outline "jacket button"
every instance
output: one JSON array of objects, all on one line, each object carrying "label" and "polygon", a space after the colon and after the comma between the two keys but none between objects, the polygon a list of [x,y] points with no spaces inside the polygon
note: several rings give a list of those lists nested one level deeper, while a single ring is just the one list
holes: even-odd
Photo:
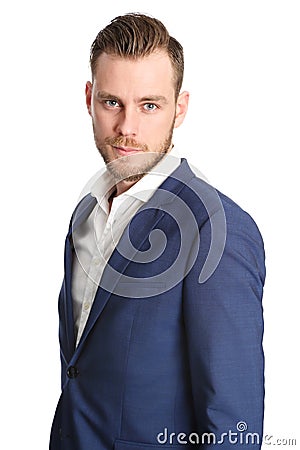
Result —
[{"label": "jacket button", "polygon": [[77,377],[79,373],[78,368],[74,366],[70,366],[67,370],[67,374],[68,378],[71,378],[72,379]]}]

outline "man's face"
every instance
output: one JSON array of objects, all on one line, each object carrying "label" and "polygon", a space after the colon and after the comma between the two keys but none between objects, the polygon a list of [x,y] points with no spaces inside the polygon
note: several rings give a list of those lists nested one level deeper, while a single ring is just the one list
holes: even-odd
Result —
[{"label": "man's face", "polygon": [[136,181],[148,171],[171,149],[173,129],[182,123],[187,109],[188,99],[188,93],[184,92],[175,100],[174,73],[168,54],[163,51],[159,51],[145,57],[132,60],[106,54],[101,54],[98,59],[93,84],[88,82],[86,86],[86,99],[89,112],[92,118],[95,141],[96,145],[108,168],[118,180],[123,179],[130,181]]}]

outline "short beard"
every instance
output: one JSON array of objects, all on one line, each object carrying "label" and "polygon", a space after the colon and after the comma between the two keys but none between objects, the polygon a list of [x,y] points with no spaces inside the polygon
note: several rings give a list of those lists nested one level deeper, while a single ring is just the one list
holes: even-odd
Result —
[{"label": "short beard", "polygon": [[[159,150],[151,151],[147,145],[138,143],[134,139],[125,137],[107,138],[104,140],[104,144],[100,144],[96,136],[94,126],[94,137],[96,146],[104,161],[108,170],[115,179],[116,183],[120,181],[137,182],[157,164],[168,152],[172,143],[173,129],[175,118],[166,140],[160,145]],[[141,149],[144,151],[143,152],[121,157],[111,160],[107,147],[109,146],[122,146]]]}]

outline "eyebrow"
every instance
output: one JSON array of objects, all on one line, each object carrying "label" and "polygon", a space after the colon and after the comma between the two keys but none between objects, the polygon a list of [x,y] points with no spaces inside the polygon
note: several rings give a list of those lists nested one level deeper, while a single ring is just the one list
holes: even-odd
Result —
[{"label": "eyebrow", "polygon": [[151,102],[160,102],[166,104],[169,102],[165,96],[157,95],[148,95],[150,96],[146,96],[140,99],[141,102],[146,102],[144,101]]},{"label": "eyebrow", "polygon": [[96,95],[97,99],[113,99],[119,101],[121,101],[119,97],[109,93],[105,91],[97,91]]},{"label": "eyebrow", "polygon": [[[152,102],[159,102],[165,104],[169,103],[166,97],[161,95],[147,95],[138,100],[140,101],[138,102],[147,102],[151,103]],[[96,95],[97,99],[102,100],[100,99],[111,100],[116,100],[120,103],[123,103],[121,99],[117,96],[105,91],[97,91]]]}]

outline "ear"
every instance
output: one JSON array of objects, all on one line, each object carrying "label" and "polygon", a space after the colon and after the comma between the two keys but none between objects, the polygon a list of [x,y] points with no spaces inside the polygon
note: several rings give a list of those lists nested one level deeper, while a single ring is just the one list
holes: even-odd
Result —
[{"label": "ear", "polygon": [[180,93],[177,100],[176,105],[176,111],[174,127],[175,128],[179,127],[183,121],[187,112],[188,108],[189,97],[189,93],[187,91],[183,91],[185,92]]},{"label": "ear", "polygon": [[85,90],[86,102],[87,107],[88,111],[88,112],[91,116],[91,109],[92,91],[92,84],[89,80],[86,84]]}]

